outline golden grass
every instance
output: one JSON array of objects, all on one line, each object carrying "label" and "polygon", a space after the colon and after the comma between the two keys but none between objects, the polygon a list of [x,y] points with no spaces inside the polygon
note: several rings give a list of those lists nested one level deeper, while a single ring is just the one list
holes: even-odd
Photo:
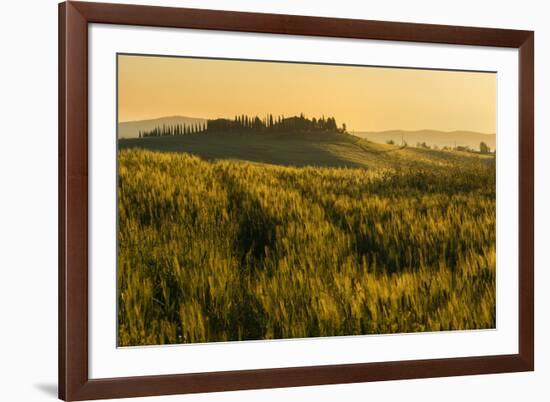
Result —
[{"label": "golden grass", "polygon": [[402,170],[304,167],[299,168],[231,161],[205,161],[191,155],[134,150],[119,151],[118,332],[120,346],[198,342],[495,328],[495,164],[472,159],[471,163],[431,169],[413,168]]}]

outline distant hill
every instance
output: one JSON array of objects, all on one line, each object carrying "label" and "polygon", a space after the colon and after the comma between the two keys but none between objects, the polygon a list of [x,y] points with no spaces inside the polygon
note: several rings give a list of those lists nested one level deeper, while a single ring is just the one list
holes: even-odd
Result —
[{"label": "distant hill", "polygon": [[485,155],[456,151],[445,151],[376,143],[353,135],[337,132],[282,132],[276,133],[254,132],[237,132],[229,132],[190,134],[178,136],[167,136],[126,139],[119,139],[119,149],[132,148],[141,148],[165,152],[185,152],[196,155],[208,160],[217,159],[241,160],[281,165],[294,166],[361,167],[365,168],[421,166],[447,166],[458,163],[467,163],[477,160],[494,161],[494,155]]},{"label": "distant hill", "polygon": [[452,131],[450,132],[431,130],[407,131],[403,130],[391,130],[380,132],[354,132],[355,135],[378,143],[385,143],[390,140],[400,145],[404,141],[411,146],[415,146],[418,143],[426,142],[426,144],[431,146],[435,145],[441,147],[467,146],[478,151],[480,142],[485,142],[493,151],[496,146],[496,134],[487,134],[469,131]]},{"label": "distant hill", "polygon": [[207,119],[182,116],[171,116],[155,119],[126,122],[119,123],[118,128],[118,138],[137,138],[139,131],[148,131],[157,127],[161,127],[164,125],[176,125],[181,124],[190,125],[206,123]]}]

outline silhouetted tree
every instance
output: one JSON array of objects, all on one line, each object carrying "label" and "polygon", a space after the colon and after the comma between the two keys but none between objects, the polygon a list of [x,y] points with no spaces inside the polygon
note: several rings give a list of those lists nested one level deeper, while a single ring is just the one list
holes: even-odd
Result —
[{"label": "silhouetted tree", "polygon": [[479,148],[481,153],[486,154],[486,153],[490,153],[490,147],[484,142],[480,142]]}]

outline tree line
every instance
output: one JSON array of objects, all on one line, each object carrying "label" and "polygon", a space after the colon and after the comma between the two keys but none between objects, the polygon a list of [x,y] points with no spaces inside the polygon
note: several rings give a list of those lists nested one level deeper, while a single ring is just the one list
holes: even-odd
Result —
[{"label": "tree line", "polygon": [[163,124],[162,126],[158,126],[150,130],[138,131],[138,138],[152,137],[169,136],[179,136],[183,135],[203,133],[207,130],[207,123],[186,124],[182,123],[183,124]]},{"label": "tree line", "polygon": [[[416,142],[416,148],[420,148],[429,149],[440,150],[438,149],[449,151],[447,150],[452,150],[475,153],[488,154],[492,152],[490,147],[486,143],[482,141],[479,146],[479,151],[473,149],[468,146],[455,145],[454,147],[446,146],[439,147],[435,144],[431,146],[424,142]],[[385,142],[390,145],[394,145],[397,143],[392,139],[390,139]],[[408,143],[402,139],[402,146],[408,146]]]},{"label": "tree line", "polygon": [[237,115],[232,119],[223,118],[207,120],[206,123],[190,124],[178,124],[158,126],[151,130],[139,131],[138,138],[168,136],[176,136],[192,134],[238,131],[271,132],[298,131],[330,131],[343,133],[347,131],[345,123],[339,128],[334,117],[324,117],[308,119],[302,113],[298,116],[286,117],[283,115],[276,116],[269,114],[262,118],[258,116],[250,116],[244,115]]}]

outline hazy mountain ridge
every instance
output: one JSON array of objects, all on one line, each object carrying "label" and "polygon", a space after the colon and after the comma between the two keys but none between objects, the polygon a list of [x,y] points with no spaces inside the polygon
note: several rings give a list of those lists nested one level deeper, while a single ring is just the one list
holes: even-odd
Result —
[{"label": "hazy mountain ridge", "polygon": [[394,140],[395,144],[401,144],[404,140],[409,146],[414,146],[418,143],[426,142],[426,145],[442,147],[467,146],[475,150],[479,149],[480,142],[485,142],[493,151],[496,146],[496,135],[469,131],[448,131],[426,130],[409,131],[405,130],[387,130],[389,131],[375,132],[357,131],[352,134],[379,143],[385,143],[390,140]]},{"label": "hazy mountain ridge", "polygon": [[171,116],[159,118],[135,121],[122,122],[118,124],[118,138],[137,138],[140,131],[149,131],[157,127],[161,127],[164,125],[176,125],[181,124],[190,125],[201,124],[205,123],[208,119],[184,116]]}]

